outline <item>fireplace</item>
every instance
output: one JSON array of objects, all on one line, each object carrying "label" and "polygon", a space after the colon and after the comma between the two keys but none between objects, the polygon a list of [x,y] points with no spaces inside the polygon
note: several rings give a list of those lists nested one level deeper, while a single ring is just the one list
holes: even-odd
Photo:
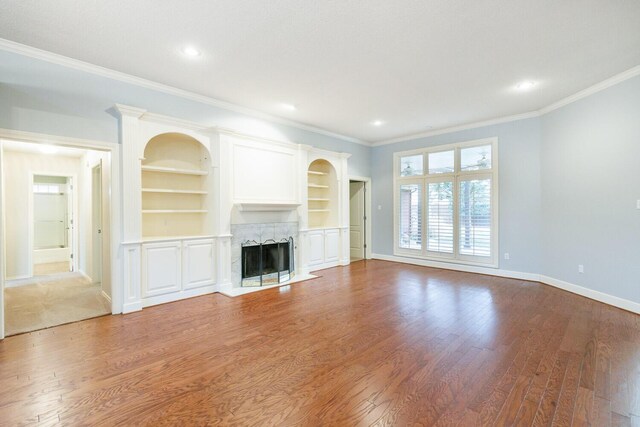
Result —
[{"label": "fireplace", "polygon": [[286,239],[282,239],[278,241],[271,239],[261,243],[252,240],[242,243],[241,248],[241,256],[242,274],[241,285],[244,287],[250,287],[271,285],[285,282],[291,280],[294,274],[294,251],[293,236]]}]

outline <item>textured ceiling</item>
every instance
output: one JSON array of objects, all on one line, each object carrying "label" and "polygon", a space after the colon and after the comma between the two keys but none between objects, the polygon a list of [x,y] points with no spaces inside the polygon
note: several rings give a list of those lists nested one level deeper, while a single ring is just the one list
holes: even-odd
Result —
[{"label": "textured ceiling", "polygon": [[[482,1],[386,0],[194,0],[182,2],[159,0],[113,1],[68,0],[63,2],[28,0],[3,0],[0,4],[0,37],[77,59],[367,141],[376,141],[539,109],[623,71],[640,64],[640,1],[606,0],[486,0]],[[540,82],[532,92],[516,93],[512,87],[526,78]],[[195,59],[186,58],[179,50],[188,43],[200,48],[202,55]],[[298,111],[286,111],[280,103],[295,103]],[[371,126],[373,120],[384,120],[384,126]]]}]

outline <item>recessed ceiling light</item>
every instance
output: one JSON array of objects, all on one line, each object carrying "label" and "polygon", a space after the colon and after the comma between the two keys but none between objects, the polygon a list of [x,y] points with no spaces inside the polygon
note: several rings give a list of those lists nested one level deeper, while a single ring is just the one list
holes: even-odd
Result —
[{"label": "recessed ceiling light", "polygon": [[288,103],[285,103],[281,104],[282,108],[289,111],[296,111],[297,109],[296,105]]},{"label": "recessed ceiling light", "polygon": [[201,53],[199,50],[192,46],[186,46],[182,48],[182,53],[190,57],[197,57],[201,55]]},{"label": "recessed ceiling light", "polygon": [[378,127],[383,125],[384,123],[384,122],[380,120],[376,120],[370,123],[373,124],[371,125]]},{"label": "recessed ceiling light", "polygon": [[515,87],[517,90],[523,92],[528,91],[534,88],[537,84],[535,81],[525,81],[518,83]]},{"label": "recessed ceiling light", "polygon": [[44,154],[54,154],[58,151],[56,147],[51,145],[43,145],[39,147],[41,152]]}]

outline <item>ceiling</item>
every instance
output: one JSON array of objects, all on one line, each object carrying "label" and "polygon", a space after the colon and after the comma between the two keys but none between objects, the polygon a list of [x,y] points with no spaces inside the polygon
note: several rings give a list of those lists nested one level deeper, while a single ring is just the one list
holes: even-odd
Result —
[{"label": "ceiling", "polygon": [[[640,1],[615,0],[487,0],[481,1],[389,0],[192,0],[188,2],[141,0],[127,2],[72,0],[61,2],[29,0],[3,0],[0,4],[0,37],[115,70],[370,142],[537,110],[640,64]],[[518,82],[530,80],[538,82],[533,90],[521,93],[513,89]],[[202,51],[198,58],[188,58],[180,51],[188,44]],[[284,108],[282,103],[295,104],[295,112]],[[380,126],[371,125],[376,119],[385,122]]]}]

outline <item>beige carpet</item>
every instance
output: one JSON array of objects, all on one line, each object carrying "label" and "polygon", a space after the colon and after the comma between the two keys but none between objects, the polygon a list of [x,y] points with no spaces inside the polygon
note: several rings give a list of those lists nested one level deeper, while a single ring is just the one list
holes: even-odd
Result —
[{"label": "beige carpet", "polygon": [[100,285],[94,285],[85,277],[78,273],[64,273],[58,275],[35,277],[26,285],[5,289],[5,335],[10,335],[37,330],[112,313],[110,303],[102,294]]}]

